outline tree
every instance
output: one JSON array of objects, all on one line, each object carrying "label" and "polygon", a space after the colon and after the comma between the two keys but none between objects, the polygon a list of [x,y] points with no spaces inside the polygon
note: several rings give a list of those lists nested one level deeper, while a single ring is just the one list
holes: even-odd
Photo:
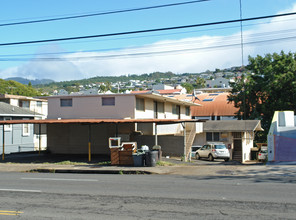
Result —
[{"label": "tree", "polygon": [[189,83],[182,83],[181,86],[187,90],[187,93],[192,93],[194,89],[193,85]]},{"label": "tree", "polygon": [[206,84],[206,82],[204,78],[198,77],[197,76],[196,81],[197,88],[205,88]]},{"label": "tree", "polygon": [[275,53],[271,54],[267,54],[263,57],[258,55],[256,58],[249,57],[249,63],[247,67],[248,73],[240,78],[237,78],[235,82],[231,86],[233,88],[229,97],[229,101],[234,102],[234,106],[238,107],[237,117],[241,119],[260,119],[264,130],[262,140],[266,141],[267,134],[269,129],[274,112],[275,111],[291,110],[296,111],[296,54],[291,52],[286,55],[283,51],[279,54]]}]

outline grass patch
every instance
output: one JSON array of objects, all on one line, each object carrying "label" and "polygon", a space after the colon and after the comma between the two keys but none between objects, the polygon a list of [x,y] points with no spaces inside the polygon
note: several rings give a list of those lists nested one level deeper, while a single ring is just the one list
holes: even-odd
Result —
[{"label": "grass patch", "polygon": [[[51,164],[62,165],[88,165],[88,163],[82,162],[78,162],[66,161],[62,161],[60,162],[53,163]],[[46,164],[48,163],[43,163]],[[48,164],[50,164],[49,162]]]},{"label": "grass patch", "polygon": [[104,166],[111,165],[111,161],[103,161],[105,162],[101,162],[94,164],[100,166]]},{"label": "grass patch", "polygon": [[159,166],[174,166],[175,164],[170,162],[162,161],[157,161],[156,165]]}]

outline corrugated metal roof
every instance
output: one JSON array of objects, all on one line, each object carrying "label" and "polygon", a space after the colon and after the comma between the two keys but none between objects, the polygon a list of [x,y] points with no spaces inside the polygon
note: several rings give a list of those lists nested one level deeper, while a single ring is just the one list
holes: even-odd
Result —
[{"label": "corrugated metal roof", "polygon": [[16,120],[4,121],[0,121],[0,124],[27,124],[25,123],[32,124],[91,124],[110,123],[149,123],[166,124],[170,124],[186,122],[197,122],[200,120],[184,119],[46,119],[44,120]]},{"label": "corrugated metal roof", "polygon": [[191,115],[194,116],[198,117],[205,116],[235,116],[235,114],[238,110],[239,109],[234,106],[234,103],[230,103],[228,100],[228,95],[231,93],[201,93],[203,94],[198,94],[196,95],[198,99],[195,99],[195,101],[193,96],[189,97],[185,96],[187,95],[182,95],[176,96],[174,97],[181,100],[186,99],[193,100],[195,104],[199,104],[202,106],[196,107],[191,107]]},{"label": "corrugated metal roof", "polygon": [[[172,94],[181,92],[181,89],[167,89],[163,90],[154,90],[160,94]],[[153,90],[144,90],[140,91],[133,91],[130,93],[135,94],[139,94],[148,93],[152,91]]]},{"label": "corrugated metal roof", "polygon": [[14,116],[12,115],[25,116],[41,116],[41,114],[35,112],[28,109],[23,108],[15,106],[2,102],[0,102],[0,115],[8,116],[9,115]]},{"label": "corrugated metal roof", "polygon": [[208,121],[204,122],[203,128],[205,132],[233,132],[252,131],[263,131],[260,120],[222,120],[220,121]]}]

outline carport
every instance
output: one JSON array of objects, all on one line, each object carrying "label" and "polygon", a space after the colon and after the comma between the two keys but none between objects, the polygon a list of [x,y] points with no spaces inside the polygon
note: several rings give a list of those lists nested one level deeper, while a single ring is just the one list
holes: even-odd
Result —
[{"label": "carport", "polygon": [[[0,125],[4,126],[8,124],[39,124],[39,135],[40,133],[40,129],[42,124],[49,125],[60,125],[67,126],[76,125],[83,126],[87,127],[87,131],[88,135],[87,140],[84,145],[87,149],[88,161],[91,161],[92,151],[92,147],[94,139],[92,136],[92,132],[93,128],[97,125],[115,125],[115,131],[113,132],[115,137],[118,136],[119,125],[126,125],[130,124],[134,125],[138,123],[148,123],[153,124],[155,130],[154,137],[154,144],[158,145],[157,125],[181,124],[184,129],[184,133],[183,134],[184,140],[183,144],[184,148],[184,155],[189,155],[192,143],[195,136],[196,131],[195,129],[195,123],[200,121],[199,120],[185,119],[47,119],[45,120],[20,120],[0,121]],[[2,147],[3,151],[2,156],[2,160],[5,160],[5,132],[3,128],[2,138],[3,140]],[[187,125],[194,125],[194,126],[190,126],[190,132],[188,132]],[[64,134],[70,139],[72,137],[68,134]],[[39,146],[39,153],[41,151]]]}]

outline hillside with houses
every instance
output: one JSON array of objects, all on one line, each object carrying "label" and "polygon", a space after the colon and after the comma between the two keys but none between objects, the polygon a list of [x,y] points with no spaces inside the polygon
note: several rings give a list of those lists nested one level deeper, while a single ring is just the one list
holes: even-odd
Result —
[{"label": "hillside with houses", "polygon": [[156,72],[148,74],[136,75],[101,77],[96,77],[87,79],[58,82],[52,82],[54,83],[36,85],[33,87],[43,90],[45,95],[87,94],[111,93],[126,93],[137,90],[151,90],[154,85],[161,84],[169,85],[174,87],[181,86],[186,88],[188,92],[192,92],[193,89],[206,88],[229,88],[230,84],[229,83],[234,81],[234,77],[241,75],[241,69],[237,67],[230,68],[221,70],[217,69],[214,71],[208,71],[200,73],[189,73],[177,74],[170,72]]}]

